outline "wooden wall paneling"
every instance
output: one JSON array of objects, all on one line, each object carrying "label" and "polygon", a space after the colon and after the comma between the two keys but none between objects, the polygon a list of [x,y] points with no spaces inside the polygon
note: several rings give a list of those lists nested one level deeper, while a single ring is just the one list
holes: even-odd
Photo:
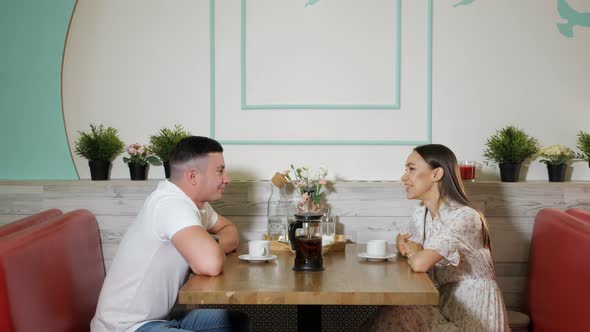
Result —
[{"label": "wooden wall paneling", "polygon": [[253,240],[259,240],[263,238],[263,234],[266,233],[267,227],[267,220],[266,216],[227,216],[236,226],[239,230],[240,236],[240,240],[243,242]]},{"label": "wooden wall paneling", "polygon": [[571,187],[564,187],[564,199],[566,203],[565,208],[580,208],[590,212],[590,183],[588,184]]},{"label": "wooden wall paneling", "polygon": [[487,219],[490,230],[493,250],[492,255],[495,261],[506,262],[528,262],[530,243],[532,236],[532,229],[535,218],[529,217],[492,217]]},{"label": "wooden wall paneling", "polygon": [[43,191],[43,187],[39,185],[21,185],[17,183],[9,183],[5,185],[0,185],[0,214],[27,215],[31,215],[41,210],[41,195]]},{"label": "wooden wall paneling", "polygon": [[[384,217],[364,216],[360,217],[354,216],[338,216],[336,219],[337,224],[336,229],[337,234],[345,234],[347,239],[349,239],[353,242],[357,242],[359,233],[369,234],[374,233],[391,233],[386,236],[388,238],[395,238],[395,235],[401,230],[405,230],[410,220],[410,216],[396,217]],[[378,239],[383,237],[374,237]]]},{"label": "wooden wall paneling", "polygon": [[135,216],[102,215],[97,215],[97,220],[101,237],[101,241],[103,245],[118,245],[129,226],[135,220]]},{"label": "wooden wall paneling", "polygon": [[25,215],[13,215],[9,214],[3,215],[5,214],[0,214],[0,225],[8,224],[17,220],[25,217]]},{"label": "wooden wall paneling", "polygon": [[[590,210],[590,182],[566,182],[562,183],[534,182],[504,183],[478,181],[465,183],[468,194],[476,206],[484,212],[490,226],[493,248],[493,256],[498,282],[502,289],[507,306],[518,310],[522,304],[526,287],[527,264],[534,217],[541,208],[551,207],[563,210],[572,207],[578,207]],[[77,181],[0,181],[0,225],[49,208],[58,208],[65,212],[80,208],[88,209],[96,215],[101,235],[105,265],[109,267],[123,235],[138,213],[146,198],[156,187],[160,180],[137,181],[122,180],[100,181],[81,180]],[[337,232],[355,243],[358,235],[394,237],[397,232],[406,229],[417,202],[407,200],[401,182],[363,182],[346,181],[329,184],[325,194],[326,202],[337,217]],[[229,184],[221,201],[213,203],[215,209],[232,220],[238,227],[242,241],[260,239],[266,230],[266,208],[271,186],[269,181],[240,181]],[[289,193],[294,205],[298,199],[292,189]]]},{"label": "wooden wall paneling", "polygon": [[549,186],[539,187],[538,185],[520,186],[514,186],[506,185],[501,187],[498,191],[490,191],[486,200],[486,207],[485,214],[490,217],[517,216],[527,216],[534,217],[539,210],[543,208],[562,208],[565,204],[564,202],[563,191],[560,187],[554,186]]},{"label": "wooden wall paneling", "polygon": [[[104,214],[125,215],[136,215],[140,209],[148,194],[154,189],[150,186],[140,186],[141,190],[137,190],[138,187],[132,184],[126,189],[124,184],[120,183],[110,184],[99,186],[89,182],[83,182],[79,184],[67,185],[54,185],[44,186],[43,199],[43,209],[55,207],[62,209],[65,212],[77,209],[87,209],[98,215]],[[132,191],[133,188],[137,189]]]},{"label": "wooden wall paneling", "polygon": [[498,283],[502,291],[506,305],[506,306],[512,310],[520,310],[525,297],[528,268],[528,262],[518,263],[499,262],[495,261],[494,266]]},{"label": "wooden wall paneling", "polygon": [[18,182],[8,181],[4,182],[0,180],[0,195],[6,194],[10,195],[19,194],[37,194],[37,195],[41,194],[44,190],[43,185],[39,184],[33,184],[29,182]]}]

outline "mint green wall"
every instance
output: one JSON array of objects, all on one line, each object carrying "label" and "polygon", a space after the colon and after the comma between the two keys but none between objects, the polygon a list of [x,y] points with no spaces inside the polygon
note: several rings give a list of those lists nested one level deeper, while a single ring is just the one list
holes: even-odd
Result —
[{"label": "mint green wall", "polygon": [[0,179],[78,179],[69,151],[65,134],[61,105],[61,65],[65,38],[69,21],[76,0],[0,0]]}]

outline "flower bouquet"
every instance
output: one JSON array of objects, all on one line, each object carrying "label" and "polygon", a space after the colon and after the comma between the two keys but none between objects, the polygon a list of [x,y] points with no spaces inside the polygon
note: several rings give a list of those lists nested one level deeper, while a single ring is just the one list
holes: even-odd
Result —
[{"label": "flower bouquet", "polygon": [[544,163],[547,165],[549,180],[551,182],[563,182],[565,179],[566,166],[567,167],[566,163],[575,157],[575,155],[573,151],[567,147],[562,145],[552,145],[540,149],[539,154],[541,158],[540,162]]},{"label": "flower bouquet", "polygon": [[126,147],[129,157],[123,157],[123,161],[128,164],[130,172],[131,180],[147,180],[147,167],[149,163],[153,165],[159,162],[159,160],[146,145],[143,146],[139,144],[135,143],[136,144],[131,144]]},{"label": "flower bouquet", "polygon": [[[288,181],[292,183],[300,199],[297,208],[299,212],[322,212],[321,197],[321,193],[322,187],[326,185],[326,176],[328,172],[327,168],[321,165],[315,173],[311,173],[308,166],[303,166],[295,168],[292,163],[291,169],[282,173]],[[293,175],[289,174],[293,171]]]},{"label": "flower bouquet", "polygon": [[135,143],[136,144],[131,144],[126,147],[126,151],[127,151],[130,157],[123,157],[123,161],[126,163],[132,163],[137,164],[143,166],[147,165],[148,163],[152,165],[159,162],[159,160],[146,145],[142,145]]},{"label": "flower bouquet", "polygon": [[566,146],[560,145],[552,145],[550,146],[542,147],[539,152],[541,158],[540,162],[549,165],[559,165],[566,164],[570,160],[574,158],[574,152]]}]

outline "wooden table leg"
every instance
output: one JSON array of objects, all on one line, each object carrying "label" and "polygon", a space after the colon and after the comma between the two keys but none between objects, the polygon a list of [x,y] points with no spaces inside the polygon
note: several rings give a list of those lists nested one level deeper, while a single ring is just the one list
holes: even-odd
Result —
[{"label": "wooden table leg", "polygon": [[322,309],[321,305],[297,305],[297,312],[298,332],[322,332]]}]

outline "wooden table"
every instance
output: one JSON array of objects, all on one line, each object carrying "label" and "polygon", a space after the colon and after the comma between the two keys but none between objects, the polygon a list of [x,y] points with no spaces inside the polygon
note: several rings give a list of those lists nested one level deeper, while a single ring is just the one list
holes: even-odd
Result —
[{"label": "wooden table", "polygon": [[[292,272],[294,256],[290,251],[272,252],[277,255],[278,259],[263,263],[251,263],[238,259],[239,254],[246,253],[247,248],[240,248],[237,253],[228,254],[223,274],[216,277],[192,275],[179,292],[179,303],[184,304],[293,304],[298,305],[299,323],[312,322],[316,324],[321,321],[321,305],[438,305],[438,291],[425,273],[412,272],[405,258],[400,257],[385,261],[372,262],[359,258],[357,253],[365,251],[365,245],[347,244],[345,252],[329,252],[324,255],[324,272]],[[309,331],[313,328],[300,326],[300,331]]]}]

